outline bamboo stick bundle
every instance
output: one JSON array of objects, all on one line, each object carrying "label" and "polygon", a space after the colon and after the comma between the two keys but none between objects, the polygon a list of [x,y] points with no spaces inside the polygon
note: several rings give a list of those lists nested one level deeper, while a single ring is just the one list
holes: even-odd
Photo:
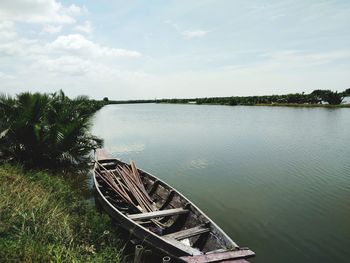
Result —
[{"label": "bamboo stick bundle", "polygon": [[152,203],[153,203],[153,201],[148,194],[142,181],[139,173],[136,167],[136,164],[132,161],[131,160],[131,165],[133,173],[139,184],[140,188],[144,194],[147,199]]},{"label": "bamboo stick bundle", "polygon": [[139,173],[136,167],[136,165],[134,161],[131,161],[131,164],[132,170],[139,183],[140,187],[142,191],[150,202],[153,203],[153,201],[149,196],[147,191],[146,190],[142,181]]},{"label": "bamboo stick bundle", "polygon": [[[115,177],[114,173],[108,170],[102,165],[98,162],[97,163],[104,171],[108,176],[109,174],[109,179],[115,179],[121,187],[122,190],[127,197],[129,195],[126,193],[127,189],[127,187],[121,182],[120,181],[117,177]],[[110,183],[115,183],[114,180],[110,180]],[[115,187],[119,188],[118,186]]]},{"label": "bamboo stick bundle", "polygon": [[[157,210],[157,209],[153,201],[148,194],[143,183],[139,173],[133,160],[130,165],[131,169],[126,165],[118,165],[116,169],[112,170],[107,169],[100,163],[96,161],[97,164],[102,171],[98,172],[99,175],[108,186],[114,191],[126,202],[141,212],[151,212]],[[151,221],[163,229],[166,226],[155,219],[151,219]]]},{"label": "bamboo stick bundle", "polygon": [[[141,212],[146,212],[141,207],[132,200],[133,195],[129,195],[125,190],[121,190],[121,188],[115,183],[114,178],[115,180],[115,177],[114,173],[111,177],[111,174],[107,173],[103,175],[100,173],[96,171],[105,183],[110,187],[125,201]],[[100,166],[102,166],[101,163]]]},{"label": "bamboo stick bundle", "polygon": [[129,189],[132,189],[132,191],[137,199],[139,200],[139,204],[147,211],[149,212],[154,210],[151,203],[150,203],[148,199],[141,190],[139,185],[134,178],[131,178],[131,174],[128,174],[125,169],[120,169],[119,172],[119,174],[123,180],[129,187]]},{"label": "bamboo stick bundle", "polygon": [[136,206],[132,200],[130,199],[128,195],[124,195],[126,194],[122,191],[120,189],[117,185],[115,185],[111,182],[112,181],[106,178],[106,177],[101,175],[101,174],[96,171],[100,176],[103,181],[112,189],[116,192],[117,192],[120,197],[125,201],[128,203],[129,203],[135,207],[137,207]]},{"label": "bamboo stick bundle", "polygon": [[151,202],[152,202],[151,198],[148,195],[148,194],[145,189],[143,183],[137,170],[130,170],[129,167],[125,166],[119,166],[119,168],[123,170],[127,175],[137,186],[142,192],[147,199]]}]

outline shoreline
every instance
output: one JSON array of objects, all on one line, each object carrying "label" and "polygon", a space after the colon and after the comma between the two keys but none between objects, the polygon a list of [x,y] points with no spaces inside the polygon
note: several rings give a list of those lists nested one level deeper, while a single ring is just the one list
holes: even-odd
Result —
[{"label": "shoreline", "polygon": [[172,104],[191,105],[207,105],[226,106],[234,107],[237,106],[258,106],[263,107],[261,106],[272,107],[295,107],[304,108],[302,107],[309,108],[350,108],[350,104],[341,104],[337,105],[323,104],[290,104],[286,103],[266,104],[245,104],[231,105],[227,104],[211,103],[199,103],[201,104],[193,103],[179,103],[161,102],[157,102],[157,104]]}]

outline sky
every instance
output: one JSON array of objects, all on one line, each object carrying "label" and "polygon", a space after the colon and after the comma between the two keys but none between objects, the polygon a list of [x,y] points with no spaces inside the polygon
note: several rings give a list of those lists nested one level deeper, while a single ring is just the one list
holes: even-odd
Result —
[{"label": "sky", "polygon": [[205,97],[216,96],[237,96],[283,94],[301,92],[310,92],[316,89],[328,89],[342,91],[350,87],[350,0],[344,0],[217,0],[137,1],[101,0],[97,1],[39,0],[0,0],[0,92],[12,95],[25,91],[54,92],[61,89],[69,96],[86,95],[98,99],[105,97],[116,100],[135,99]]}]

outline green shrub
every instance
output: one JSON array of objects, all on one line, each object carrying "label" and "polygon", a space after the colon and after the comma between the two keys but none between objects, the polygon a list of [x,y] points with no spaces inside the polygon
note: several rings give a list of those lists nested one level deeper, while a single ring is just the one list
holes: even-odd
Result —
[{"label": "green shrub", "polygon": [[0,161],[11,161],[23,164],[25,168],[31,168],[58,170],[62,170],[85,169],[90,159],[89,155],[94,148],[101,147],[102,140],[90,134],[90,120],[96,110],[103,106],[101,103],[88,100],[88,97],[79,97],[72,100],[66,97],[62,91],[58,93],[51,94],[29,93],[22,93],[13,98],[4,95],[0,96]]}]

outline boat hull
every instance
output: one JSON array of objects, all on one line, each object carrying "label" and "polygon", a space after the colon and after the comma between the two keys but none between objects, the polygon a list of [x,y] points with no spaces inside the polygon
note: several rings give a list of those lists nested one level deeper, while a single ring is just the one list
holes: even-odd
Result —
[{"label": "boat hull", "polygon": [[[209,252],[209,254],[214,253],[218,251],[222,252],[237,251],[240,249],[237,244],[228,237],[209,217],[178,191],[153,175],[140,169],[137,169],[143,178],[145,178],[154,184],[161,184],[163,188],[168,190],[168,192],[174,192],[177,197],[182,202],[177,202],[175,207],[185,207],[189,210],[192,217],[196,220],[200,220],[201,223],[206,222],[207,225],[210,225],[211,242],[213,243],[218,242],[217,247],[211,250],[203,252],[175,240],[170,240],[162,235],[158,235],[153,231],[129,218],[130,215],[125,214],[113,205],[101,189],[102,187],[98,180],[99,175],[94,169],[94,184],[96,192],[96,197],[99,203],[106,212],[124,229],[129,232],[141,242],[153,247],[161,252],[176,258],[190,256],[196,256],[205,254]],[[129,165],[117,159],[107,159],[104,155],[103,158],[97,158],[97,162],[111,161],[116,162],[117,165]],[[186,230],[190,227],[193,227],[193,223],[192,226],[188,226],[181,230]]]},{"label": "boat hull", "polygon": [[143,227],[131,221],[118,211],[115,211],[115,208],[103,197],[102,193],[100,194],[96,193],[96,197],[99,203],[107,214],[117,222],[120,227],[129,232],[135,237],[139,240],[148,245],[155,248],[163,253],[170,255],[174,257],[178,257],[192,255],[188,253],[185,253],[181,250],[166,242]]}]

